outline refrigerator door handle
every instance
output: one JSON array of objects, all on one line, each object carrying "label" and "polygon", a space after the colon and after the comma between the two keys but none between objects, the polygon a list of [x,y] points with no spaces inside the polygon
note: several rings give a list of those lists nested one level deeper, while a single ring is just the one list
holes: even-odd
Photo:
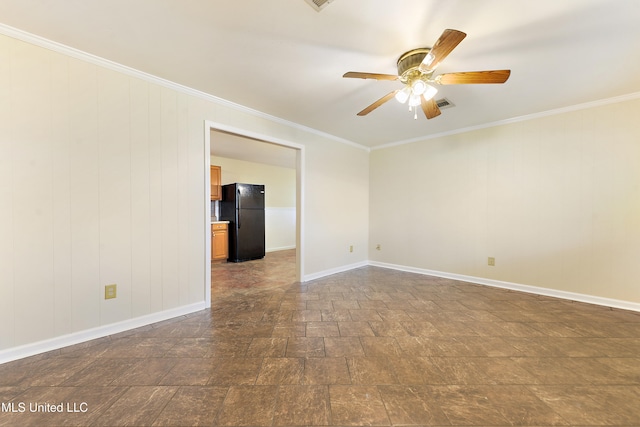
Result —
[{"label": "refrigerator door handle", "polygon": [[240,214],[241,204],[241,200],[242,200],[241,196],[241,192],[239,188],[238,187],[237,194],[237,200],[236,219],[237,229],[241,228],[240,217],[239,212]]}]

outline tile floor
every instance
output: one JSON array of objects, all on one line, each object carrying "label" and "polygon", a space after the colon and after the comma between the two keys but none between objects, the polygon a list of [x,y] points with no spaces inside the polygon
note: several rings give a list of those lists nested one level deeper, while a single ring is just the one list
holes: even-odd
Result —
[{"label": "tile floor", "polygon": [[[209,310],[0,366],[0,426],[119,426],[123,425],[156,426],[363,426],[367,425],[450,426],[640,426],[640,314],[408,273],[368,267],[301,284],[294,281],[293,251],[268,254],[263,261],[213,265],[213,307]],[[52,412],[62,402],[64,413]]]}]

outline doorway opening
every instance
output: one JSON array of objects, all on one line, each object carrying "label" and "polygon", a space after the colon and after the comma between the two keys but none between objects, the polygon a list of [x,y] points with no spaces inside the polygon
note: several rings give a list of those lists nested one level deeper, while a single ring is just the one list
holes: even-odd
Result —
[{"label": "doorway opening", "polygon": [[[286,191],[294,191],[296,196],[290,195],[289,202],[275,202],[275,204],[289,205],[295,202],[295,206],[272,208],[270,216],[273,218],[271,236],[267,233],[267,252],[269,252],[269,241],[273,251],[284,250],[295,251],[295,276],[297,281],[301,281],[304,276],[304,240],[303,231],[304,214],[303,210],[304,184],[304,146],[293,142],[209,121],[205,121],[205,135],[206,179],[209,180],[208,170],[211,165],[211,157],[217,157],[238,164],[264,166],[268,170],[280,171],[288,169],[295,174],[294,184],[283,184]],[[211,277],[211,264],[209,260],[205,274],[207,286],[205,297],[207,306],[211,306],[211,283],[216,279]],[[215,213],[214,203],[206,203],[205,218],[209,229],[209,220]],[[237,176],[225,176],[223,167],[223,183],[238,182]],[[210,233],[206,233],[206,254],[210,253],[212,241]],[[287,223],[294,223],[295,230],[288,230]],[[205,186],[208,200],[210,188],[208,181]],[[292,233],[284,240],[278,238],[287,233]]]}]

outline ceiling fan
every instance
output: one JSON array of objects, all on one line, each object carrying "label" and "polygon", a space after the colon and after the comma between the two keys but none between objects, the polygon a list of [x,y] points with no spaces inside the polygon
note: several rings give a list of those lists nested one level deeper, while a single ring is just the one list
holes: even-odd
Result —
[{"label": "ceiling fan", "polygon": [[408,51],[401,55],[397,62],[398,75],[357,72],[347,72],[342,77],[382,80],[398,80],[404,84],[404,88],[390,92],[361,111],[356,115],[361,116],[366,115],[394,97],[401,103],[409,103],[410,110],[413,109],[414,116],[417,120],[417,106],[421,106],[427,120],[442,114],[434,99],[437,89],[432,84],[439,85],[505,83],[510,75],[510,70],[495,70],[449,73],[433,76],[434,71],[437,67],[467,35],[463,32],[452,29],[446,29],[441,35],[432,48],[419,48]]}]

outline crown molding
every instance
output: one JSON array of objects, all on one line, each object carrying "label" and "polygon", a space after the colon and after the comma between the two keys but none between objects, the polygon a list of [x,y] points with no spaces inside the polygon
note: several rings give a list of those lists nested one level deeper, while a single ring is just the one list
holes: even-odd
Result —
[{"label": "crown molding", "polygon": [[556,115],[619,103],[640,98],[640,92],[635,92],[629,94],[588,102],[546,111],[516,117],[475,126],[467,127],[425,136],[383,144],[371,148],[371,151],[424,141],[489,128],[527,121]]},{"label": "crown molding", "polygon": [[352,141],[312,128],[271,115],[183,85],[161,78],[115,62],[80,50],[10,26],[0,23],[0,34],[58,53],[117,72],[195,97],[257,117],[311,134],[370,152],[370,148]]}]

